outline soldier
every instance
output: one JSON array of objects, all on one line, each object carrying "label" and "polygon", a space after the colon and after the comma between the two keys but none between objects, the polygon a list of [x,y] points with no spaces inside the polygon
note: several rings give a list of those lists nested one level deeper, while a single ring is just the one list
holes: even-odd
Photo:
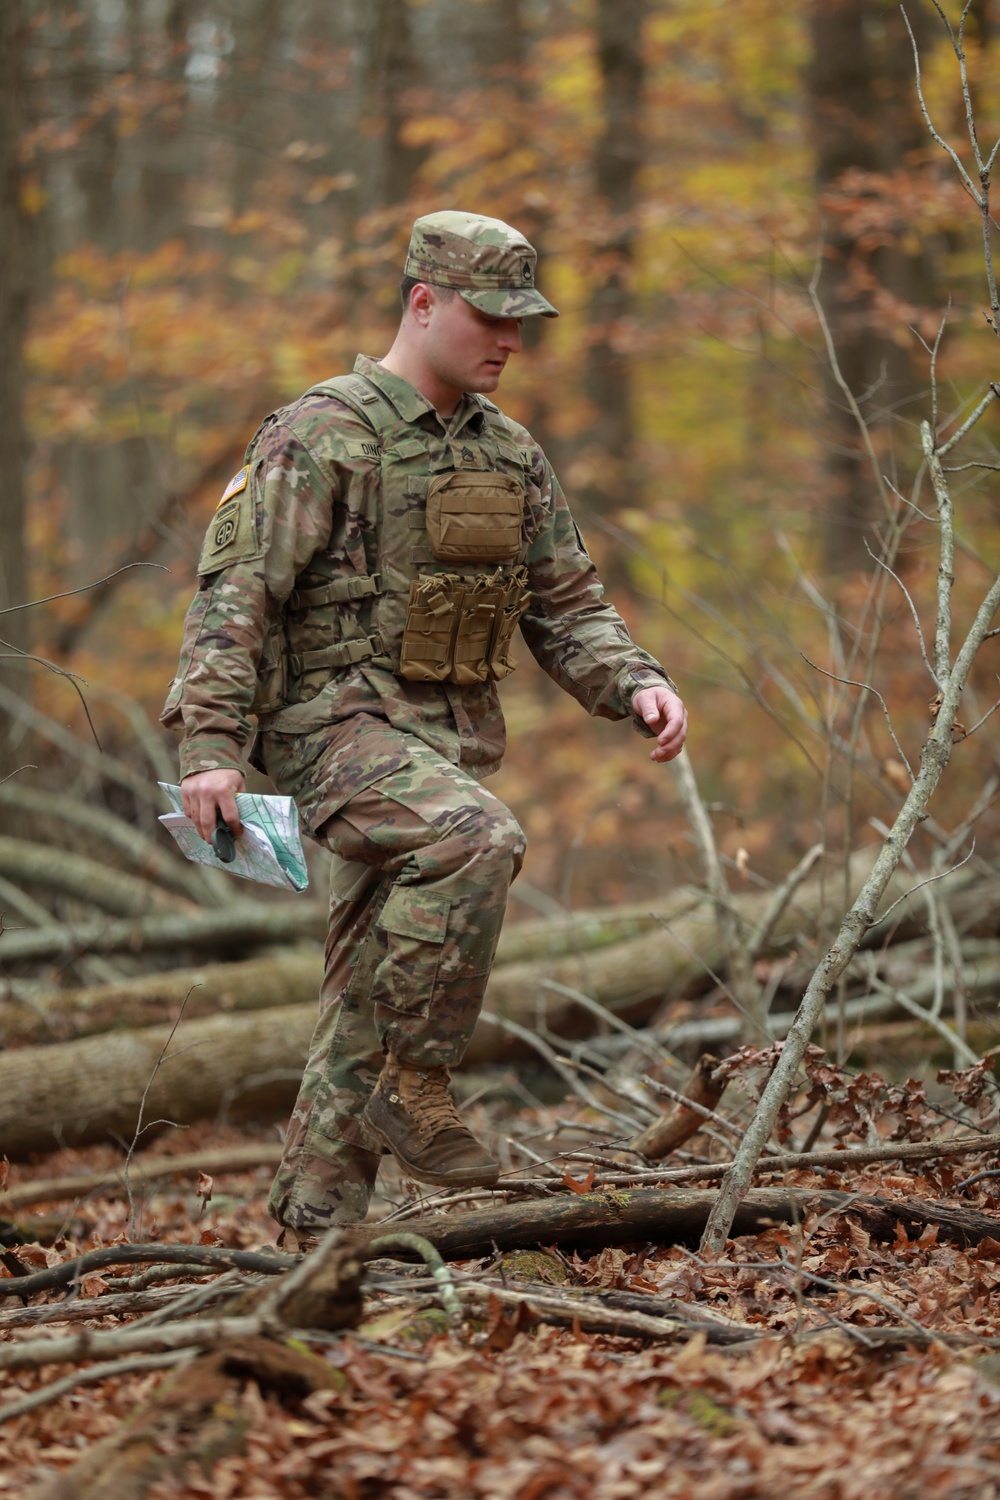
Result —
[{"label": "soldier", "polygon": [[187,614],[180,666],[162,720],[179,731],[184,809],[207,840],[220,812],[235,832],[247,758],[297,803],[304,829],[335,854],[320,1016],[268,1206],[286,1247],[300,1247],[332,1224],[364,1219],[382,1153],[388,1149],[412,1178],[435,1185],[492,1184],[498,1165],[463,1125],[448,1091],[449,1070],[460,1062],[478,1017],[513,878],[524,859],[524,836],[510,811],[481,784],[500,765],[506,736],[495,683],[512,671],[511,642],[517,626],[541,667],[593,715],[632,720],[654,743],[650,758],[663,763],[680,753],[687,714],[666,671],[635,644],[602,589],[551,467],[534,439],[488,399],[520,343],[523,317],[558,315],[534,285],[536,252],[518,231],[496,219],[451,210],[421,217],[414,226],[401,287],[403,315],[395,341],[381,361],[359,356],[353,374],[324,381],[263,421],[221,500],[198,561],[199,590]]}]

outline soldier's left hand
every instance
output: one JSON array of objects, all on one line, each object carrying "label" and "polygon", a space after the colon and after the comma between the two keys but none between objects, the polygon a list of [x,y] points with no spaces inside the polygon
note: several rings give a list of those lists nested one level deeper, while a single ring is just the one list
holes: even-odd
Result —
[{"label": "soldier's left hand", "polygon": [[657,735],[657,743],[649,755],[654,762],[667,762],[673,759],[680,753],[686,738],[688,717],[686,708],[678,695],[664,685],[642,689],[635,693],[631,701],[632,711]]}]

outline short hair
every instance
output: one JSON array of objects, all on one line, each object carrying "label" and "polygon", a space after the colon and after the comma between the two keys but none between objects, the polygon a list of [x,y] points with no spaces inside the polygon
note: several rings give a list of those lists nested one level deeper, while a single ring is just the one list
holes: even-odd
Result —
[{"label": "short hair", "polygon": [[401,280],[399,289],[403,314],[408,310],[410,295],[415,286],[422,284],[432,285],[436,296],[442,301],[451,300],[456,294],[456,288],[424,282],[419,278],[404,275]]}]

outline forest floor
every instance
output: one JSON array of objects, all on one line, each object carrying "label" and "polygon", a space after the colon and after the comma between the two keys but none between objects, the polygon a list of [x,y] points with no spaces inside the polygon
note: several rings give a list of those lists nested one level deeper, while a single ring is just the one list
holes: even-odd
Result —
[{"label": "forest floor", "polygon": [[[969,1247],[945,1242],[934,1224],[914,1239],[898,1226],[894,1243],[876,1243],[849,1208],[731,1240],[724,1258],[705,1262],[692,1245],[658,1244],[565,1253],[552,1249],[503,1257],[503,1284],[530,1292],[618,1290],[654,1300],[669,1297],[748,1329],[746,1342],[718,1348],[697,1331],[668,1343],[616,1337],[536,1322],[528,1310],[490,1301],[459,1332],[424,1301],[367,1291],[362,1323],[317,1345],[336,1374],[331,1387],[298,1399],[266,1393],[247,1379],[227,1420],[246,1427],[241,1451],[219,1458],[204,1471],[192,1462],[146,1491],[152,1500],[178,1496],[431,1500],[631,1500],[645,1495],[706,1499],[788,1495],[834,1500],[1000,1496],[1000,1192],[995,1175],[962,1187],[983,1165],[943,1160],[910,1172],[888,1162],[853,1171],[789,1172],[785,1184],[852,1190],[891,1199],[931,1198],[998,1215],[998,1236]],[[15,1252],[24,1267],[58,1264],[85,1250],[130,1239],[253,1248],[274,1242],[265,1207],[270,1168],[217,1179],[209,1202],[199,1200],[197,1175],[147,1188],[134,1213],[122,1193],[32,1208],[41,1222],[63,1213],[62,1233]],[[7,1423],[0,1441],[0,1495],[27,1496],[146,1404],[165,1375],[156,1369],[84,1385]],[[474,1106],[472,1123],[539,1144],[569,1116],[584,1127],[595,1118],[572,1104],[487,1116]],[[205,1151],[277,1136],[207,1124],[160,1138],[142,1157]],[[118,1153],[93,1146],[10,1167],[8,1183],[114,1167]],[[2,1405],[67,1372],[60,1366],[0,1375]],[[372,1214],[380,1217],[416,1194],[389,1166]],[[39,1335],[39,1326],[9,1326],[22,1302],[8,1295],[0,1315],[0,1345]],[[60,1291],[30,1299],[48,1310],[46,1331],[64,1332]],[[585,1188],[586,1166],[576,1163],[552,1183],[554,1192]],[[86,1276],[79,1295],[94,1298],[110,1290],[108,1273]],[[498,1269],[493,1258],[452,1266],[456,1278]],[[86,1327],[124,1327],[130,1318],[104,1316]]]}]

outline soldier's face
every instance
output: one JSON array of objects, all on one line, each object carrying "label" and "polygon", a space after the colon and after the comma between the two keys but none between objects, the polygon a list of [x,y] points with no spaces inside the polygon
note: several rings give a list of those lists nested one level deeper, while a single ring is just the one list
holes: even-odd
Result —
[{"label": "soldier's face", "polygon": [[426,327],[425,355],[437,379],[457,391],[489,393],[497,388],[508,358],[519,351],[522,345],[520,322],[517,318],[496,318],[479,311],[458,295],[446,300],[434,299]]}]

